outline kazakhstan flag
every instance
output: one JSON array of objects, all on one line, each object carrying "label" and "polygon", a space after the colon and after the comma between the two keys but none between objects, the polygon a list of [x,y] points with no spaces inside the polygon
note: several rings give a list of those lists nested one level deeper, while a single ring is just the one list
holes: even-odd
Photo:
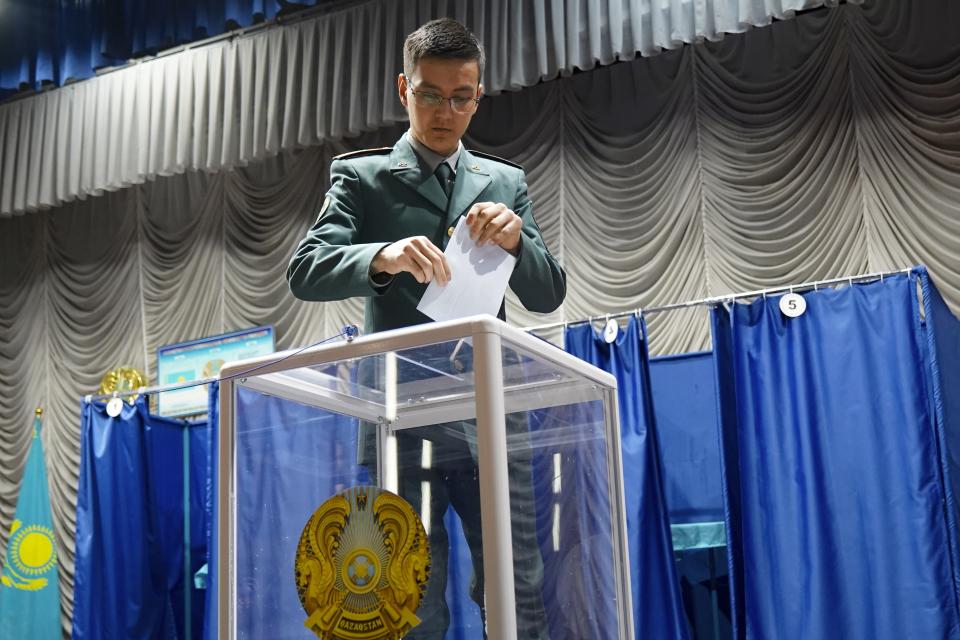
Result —
[{"label": "kazakhstan flag", "polygon": [[42,443],[40,437],[41,420],[39,408],[34,423],[34,432],[17,504],[15,519],[11,527],[6,556],[0,576],[0,637],[37,640],[60,640],[61,634],[59,592],[56,552],[52,528],[52,519]]}]

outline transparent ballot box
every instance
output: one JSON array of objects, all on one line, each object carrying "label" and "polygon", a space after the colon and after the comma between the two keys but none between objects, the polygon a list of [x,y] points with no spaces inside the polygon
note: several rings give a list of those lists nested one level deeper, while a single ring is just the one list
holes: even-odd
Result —
[{"label": "transparent ballot box", "polygon": [[578,640],[633,639],[615,378],[544,341],[487,316],[397,330],[227,365],[221,373],[220,420],[217,441],[217,618],[222,638],[484,638],[495,640],[528,639]]}]

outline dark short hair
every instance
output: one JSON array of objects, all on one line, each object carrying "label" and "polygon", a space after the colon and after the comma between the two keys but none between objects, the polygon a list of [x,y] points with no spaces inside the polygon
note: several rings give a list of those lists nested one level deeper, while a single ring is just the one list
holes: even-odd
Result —
[{"label": "dark short hair", "polygon": [[404,73],[411,76],[417,64],[422,58],[434,58],[475,60],[479,68],[479,80],[483,75],[485,60],[483,50],[476,36],[460,23],[450,18],[441,18],[426,23],[408,35],[404,43],[403,54]]}]

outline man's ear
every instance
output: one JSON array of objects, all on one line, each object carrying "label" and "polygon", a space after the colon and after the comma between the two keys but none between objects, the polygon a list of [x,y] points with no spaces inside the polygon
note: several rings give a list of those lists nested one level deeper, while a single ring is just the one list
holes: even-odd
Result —
[{"label": "man's ear", "polygon": [[478,89],[477,96],[476,96],[478,99],[482,97],[484,93],[484,87],[482,83],[478,85]]},{"label": "man's ear", "polygon": [[407,84],[406,77],[403,73],[399,73],[397,79],[397,85],[399,97],[402,104],[405,108],[408,107],[407,88]]}]

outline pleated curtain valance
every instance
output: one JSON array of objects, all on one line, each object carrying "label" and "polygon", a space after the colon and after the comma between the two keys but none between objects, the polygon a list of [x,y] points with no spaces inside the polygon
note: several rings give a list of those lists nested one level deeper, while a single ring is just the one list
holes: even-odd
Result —
[{"label": "pleated curtain valance", "polygon": [[794,12],[827,4],[821,0],[491,0],[419,1],[371,0],[293,23],[280,25],[139,63],[83,82],[0,105],[0,217],[55,207],[62,203],[189,170],[220,171],[290,149],[374,130],[407,117],[391,91],[402,64],[401,48],[404,37],[424,21],[450,15],[467,24],[483,41],[489,58],[484,80],[488,94],[517,90],[557,76],[675,48],[698,39],[713,39],[792,16]]}]

